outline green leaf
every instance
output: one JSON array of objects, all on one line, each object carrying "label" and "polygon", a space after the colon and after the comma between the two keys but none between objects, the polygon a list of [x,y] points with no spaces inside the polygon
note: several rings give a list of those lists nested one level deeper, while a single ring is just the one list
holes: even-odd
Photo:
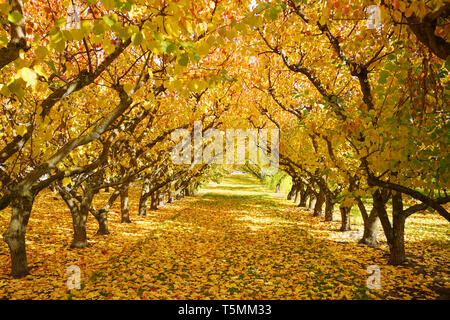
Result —
[{"label": "green leaf", "polygon": [[382,84],[386,83],[387,76],[388,78],[390,74],[391,73],[385,70],[382,70],[379,75],[379,83],[383,83]]},{"label": "green leaf", "polygon": [[80,29],[73,29],[69,32],[71,32],[72,36],[75,41],[80,41],[82,40],[84,36],[82,30]]},{"label": "green leaf", "polygon": [[94,24],[94,26],[93,31],[95,35],[103,35],[105,33],[105,29],[103,24],[104,23],[100,21],[96,21]]},{"label": "green leaf", "polygon": [[101,0],[101,1],[107,10],[111,10],[115,9],[115,1],[113,0]]},{"label": "green leaf", "polygon": [[173,43],[164,41],[161,44],[161,48],[164,53],[168,53],[168,54],[172,53],[175,49],[175,45]]},{"label": "green leaf", "polygon": [[44,62],[49,66],[49,67],[52,71],[56,73],[57,71],[53,61],[51,60],[49,61]]},{"label": "green leaf", "polygon": [[197,62],[199,62],[201,58],[196,52],[193,52],[192,55],[196,61]]},{"label": "green leaf", "polygon": [[269,12],[269,17],[271,20],[275,20],[277,19],[279,15],[282,10],[282,7],[280,6],[274,6],[276,7],[271,8]]},{"label": "green leaf", "polygon": [[131,37],[131,40],[133,44],[133,45],[138,46],[141,44],[144,38],[142,33],[140,32],[136,32],[138,33],[134,33]]},{"label": "green leaf", "polygon": [[17,80],[14,80],[14,81],[9,84],[8,83],[8,88],[11,93],[15,94],[18,98],[22,99],[24,96],[24,92],[21,87]]},{"label": "green leaf", "polygon": [[19,12],[17,11],[15,11],[8,14],[8,21],[10,21],[12,23],[17,23],[19,22],[23,19],[23,15]]},{"label": "green leaf", "polygon": [[2,47],[6,47],[8,44],[8,37],[4,34],[0,34],[0,46]]},{"label": "green leaf", "polygon": [[64,39],[65,39],[70,42],[74,40],[72,33],[68,30],[63,30],[62,33],[63,33]]},{"label": "green leaf", "polygon": [[57,19],[55,22],[55,26],[58,27],[64,26],[66,23],[66,18],[59,18],[61,19]]},{"label": "green leaf", "polygon": [[189,62],[189,58],[188,54],[184,53],[186,54],[182,54],[178,60],[178,62],[181,66],[185,66],[185,67],[187,66]]},{"label": "green leaf", "polygon": [[104,17],[103,15],[103,19],[106,24],[111,27],[115,24],[115,21],[109,16],[105,15]]}]

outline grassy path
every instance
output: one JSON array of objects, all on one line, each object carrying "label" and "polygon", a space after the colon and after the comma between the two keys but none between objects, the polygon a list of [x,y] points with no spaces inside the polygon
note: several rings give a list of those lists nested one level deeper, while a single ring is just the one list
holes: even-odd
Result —
[{"label": "grassy path", "polygon": [[306,232],[288,204],[283,199],[272,196],[251,177],[237,175],[228,177],[219,185],[210,185],[199,193],[188,205],[160,224],[142,240],[122,255],[114,257],[107,266],[91,274],[81,290],[70,292],[70,298],[119,299],[332,299],[364,299],[372,296],[366,287],[366,278],[354,273],[355,264],[344,265],[336,259],[325,241],[316,239]]}]

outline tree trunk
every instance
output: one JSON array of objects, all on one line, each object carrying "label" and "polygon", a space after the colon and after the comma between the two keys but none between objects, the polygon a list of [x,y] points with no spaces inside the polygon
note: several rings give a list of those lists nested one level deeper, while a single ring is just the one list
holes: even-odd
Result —
[{"label": "tree trunk", "polygon": [[164,192],[157,192],[158,196],[158,206],[160,207],[164,206]]},{"label": "tree trunk", "polygon": [[394,265],[398,265],[403,263],[406,259],[405,249],[404,242],[404,233],[405,219],[404,215],[401,214],[393,216],[393,239],[392,246],[390,252],[390,264]]},{"label": "tree trunk", "polygon": [[335,202],[333,195],[329,192],[326,193],[325,204],[325,221],[333,221],[333,213]]},{"label": "tree trunk", "polygon": [[382,226],[387,241],[390,248],[392,247],[393,239],[393,232],[385,206],[387,200],[383,199],[382,192],[381,194],[380,190],[376,190],[373,194],[373,205],[376,211]]},{"label": "tree trunk", "polygon": [[107,212],[105,210],[101,209],[93,212],[92,213],[95,218],[97,221],[99,226],[98,230],[96,234],[99,235],[106,235],[110,234],[110,233],[108,229]]},{"label": "tree trunk", "polygon": [[80,211],[77,206],[77,208],[73,208],[71,211],[73,224],[73,238],[72,242],[70,246],[72,248],[83,248],[87,246],[86,223],[87,219],[87,215],[83,216]]},{"label": "tree trunk", "polygon": [[11,270],[11,276],[17,278],[25,276],[29,273],[27,262],[25,238],[26,230],[34,201],[34,197],[18,197],[11,202],[12,211],[10,223],[7,230],[3,235],[4,240],[9,247],[10,252],[12,269]]},{"label": "tree trunk", "polygon": [[139,205],[139,216],[146,216],[146,212],[148,203],[148,199],[150,195],[149,190],[150,192],[150,187],[151,181],[149,178],[145,178],[143,183],[141,193]]},{"label": "tree trunk", "polygon": [[306,207],[307,201],[311,196],[311,190],[309,186],[308,186],[305,191],[304,189],[301,185],[300,190],[300,200],[299,207]]},{"label": "tree trunk", "polygon": [[129,185],[125,185],[120,188],[121,209],[121,223],[131,223],[131,221],[129,217]]},{"label": "tree trunk", "polygon": [[309,202],[308,209],[309,211],[313,211],[317,200],[315,195],[311,192],[309,196]]},{"label": "tree trunk", "polygon": [[325,201],[325,192],[323,188],[320,188],[315,205],[314,206],[314,211],[313,216],[317,217],[321,217],[323,215],[322,208]]},{"label": "tree trunk", "polygon": [[110,234],[109,230],[108,225],[107,215],[111,207],[120,194],[120,190],[115,190],[111,195],[108,201],[108,202],[102,209],[98,210],[93,209],[91,212],[94,216],[98,222],[99,228],[96,234],[99,235],[106,235]]},{"label": "tree trunk", "polygon": [[293,184],[287,196],[287,200],[292,200],[293,197],[296,192],[297,186],[296,188],[296,183],[293,183]]},{"label": "tree trunk", "polygon": [[405,225],[406,217],[403,212],[403,208],[402,197],[401,193],[394,193],[392,197],[393,223],[393,234],[392,244],[390,252],[390,264],[394,265],[398,265],[403,263],[406,259],[405,249],[404,242],[404,229]]},{"label": "tree trunk", "polygon": [[173,191],[169,189],[167,193],[167,203],[169,204],[174,202],[174,195]]},{"label": "tree trunk", "polygon": [[158,208],[158,196],[156,191],[154,191],[151,195],[151,202],[150,209],[153,210],[157,210]]},{"label": "tree trunk", "polygon": [[301,191],[298,189],[297,189],[294,196],[294,202],[296,205],[299,201],[300,198],[301,200]]},{"label": "tree trunk", "polygon": [[[72,240],[71,248],[83,248],[87,247],[86,223],[89,212],[93,201],[94,193],[92,189],[86,189],[85,194],[84,192],[83,198],[80,204],[79,210],[73,210],[72,213],[74,233],[73,242]],[[77,208],[76,204],[73,208]]]},{"label": "tree trunk", "polygon": [[364,221],[364,231],[363,236],[359,241],[360,244],[364,244],[369,246],[372,247],[377,247],[379,244],[377,240],[377,236],[379,220],[377,211],[376,211],[375,207],[373,207],[368,216]]},{"label": "tree trunk", "polygon": [[[73,194],[70,190],[64,187],[59,187],[59,191],[61,196],[67,205],[71,213],[73,229],[73,237],[72,242],[70,246],[72,248],[83,248],[87,246],[86,225],[87,217],[90,207],[91,202],[92,204],[93,193],[89,192],[85,193],[81,201],[80,205],[78,205],[77,200]],[[86,199],[86,196],[91,197],[91,199]],[[88,207],[86,202],[89,202]]]},{"label": "tree trunk", "polygon": [[141,194],[139,205],[139,211],[138,215],[141,216],[146,216],[146,212],[147,208],[149,195],[147,194]]},{"label": "tree trunk", "polygon": [[341,226],[340,231],[350,231],[351,229],[350,218],[351,206],[350,208],[348,207],[340,206],[341,218]]}]

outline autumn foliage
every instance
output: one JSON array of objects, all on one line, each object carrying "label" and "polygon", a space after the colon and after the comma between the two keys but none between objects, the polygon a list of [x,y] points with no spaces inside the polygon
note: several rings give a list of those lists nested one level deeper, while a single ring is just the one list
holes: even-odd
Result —
[{"label": "autumn foliage", "polygon": [[[450,161],[448,131],[450,50],[450,3],[438,0],[346,1],[100,0],[0,0],[0,225],[4,241],[0,253],[0,297],[13,298],[205,298],[288,299],[349,298],[437,298],[445,287],[431,279],[442,279],[448,260],[448,242]],[[229,167],[208,163],[176,164],[171,153],[177,142],[170,137],[178,128],[193,133],[200,120],[203,133],[210,129],[280,129],[279,173],[264,176],[261,162]],[[262,180],[285,184],[287,200],[259,198],[254,194],[245,199],[246,185],[232,180],[240,195],[203,192],[195,198],[188,197],[237,168]],[[364,276],[368,264],[383,264],[395,281],[386,282],[393,288],[403,281],[405,290],[372,292],[365,287]],[[90,277],[81,291],[67,291],[62,282],[68,265],[81,265]],[[359,263],[348,262],[339,238],[359,230],[347,255]],[[265,219],[263,230],[249,235],[247,220]],[[422,290],[408,284],[413,274],[421,278]],[[29,280],[38,278],[40,291],[28,291]],[[191,275],[188,271],[205,266],[206,259],[212,267]],[[233,211],[248,210],[248,216],[235,216]],[[183,280],[191,284],[188,292],[179,286]],[[420,257],[427,260],[427,268],[415,260]],[[224,209],[215,214],[214,201]],[[433,241],[429,254],[424,248]],[[226,263],[217,254],[224,252]],[[387,256],[376,255],[381,249]]]}]

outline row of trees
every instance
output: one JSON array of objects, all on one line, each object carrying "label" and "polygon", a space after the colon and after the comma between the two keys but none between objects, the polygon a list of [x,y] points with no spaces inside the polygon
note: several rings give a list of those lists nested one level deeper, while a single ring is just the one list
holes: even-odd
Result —
[{"label": "row of trees", "polygon": [[[298,194],[302,206],[308,197],[316,215],[324,213],[328,220],[332,219],[333,208],[338,205],[343,216],[343,230],[348,229],[349,208],[357,204],[364,219],[365,230],[363,243],[376,245],[376,223],[380,220],[391,248],[391,263],[398,264],[405,260],[403,240],[405,218],[429,207],[450,221],[449,212],[442,206],[450,200],[445,190],[448,183],[448,65],[449,47],[447,42],[449,5],[438,1],[379,1],[381,24],[376,30],[365,27],[367,1],[252,1],[76,0],[27,1],[9,0],[0,4],[2,23],[0,30],[0,124],[0,210],[11,209],[11,220],[3,236],[10,249],[13,275],[19,277],[28,273],[25,242],[26,230],[36,195],[48,188],[58,192],[69,208],[73,219],[73,247],[81,248],[86,245],[86,220],[90,213],[98,220],[100,234],[108,234],[107,213],[114,201],[121,198],[122,222],[129,222],[128,191],[133,183],[142,188],[138,215],[145,215],[148,206],[154,209],[163,197],[169,202],[190,192],[200,183],[218,171],[209,164],[176,165],[172,163],[171,152],[176,142],[171,140],[171,133],[180,128],[193,132],[194,121],[202,121],[203,129],[249,127],[281,129],[280,164],[293,178],[294,186],[290,196]],[[102,208],[93,207],[93,198],[103,189],[111,190],[110,198]],[[393,222],[387,216],[386,203],[392,200]],[[365,206],[364,197],[372,197],[374,205],[370,212]]]},{"label": "row of trees", "polygon": [[[406,259],[404,242],[405,222],[410,215],[426,209],[434,211],[450,222],[450,215],[443,205],[450,201],[447,191],[449,180],[448,116],[449,108],[449,43],[445,40],[449,30],[448,23],[450,4],[437,1],[382,1],[378,7],[382,23],[375,29],[369,29],[365,24],[369,16],[363,11],[368,1],[334,1],[307,3],[299,1],[284,1],[279,3],[263,4],[258,9],[264,12],[278,6],[280,14],[275,17],[261,15],[254,38],[248,40],[259,57],[251,62],[259,74],[245,78],[248,89],[253,91],[252,102],[263,117],[249,116],[255,128],[270,125],[281,128],[280,165],[292,177],[293,185],[288,198],[299,202],[299,206],[309,206],[316,216],[323,216],[327,222],[333,220],[333,208],[338,205],[342,220],[341,231],[350,230],[350,211],[353,206],[358,207],[364,222],[364,235],[359,242],[376,247],[378,225],[380,221],[390,249],[390,264],[402,264]],[[392,219],[388,214],[388,201],[392,210]]]},{"label": "row of trees", "polygon": [[[0,210],[11,209],[11,220],[3,236],[10,249],[12,276],[21,277],[28,273],[25,239],[27,226],[36,196],[42,191],[49,188],[60,195],[70,210],[73,222],[73,239],[71,247],[82,248],[86,246],[86,221],[90,212],[99,223],[98,234],[108,234],[107,215],[114,201],[120,197],[122,223],[130,222],[128,191],[133,183],[142,187],[138,215],[145,215],[148,205],[154,210],[162,201],[170,202],[189,194],[205,179],[214,174],[210,165],[173,165],[170,152],[177,141],[171,141],[171,132],[181,128],[192,131],[194,121],[202,121],[204,130],[220,126],[222,114],[234,103],[233,82],[226,73],[228,49],[220,49],[231,40],[219,38],[219,33],[230,38],[238,32],[233,14],[238,9],[237,4],[229,3],[226,10],[216,1],[146,1],[142,0],[64,1],[9,0],[0,4],[0,13],[2,18],[0,58],[1,73],[0,96],[1,103],[0,124]],[[111,191],[109,200],[99,209],[92,204],[95,196],[104,189]]]}]

